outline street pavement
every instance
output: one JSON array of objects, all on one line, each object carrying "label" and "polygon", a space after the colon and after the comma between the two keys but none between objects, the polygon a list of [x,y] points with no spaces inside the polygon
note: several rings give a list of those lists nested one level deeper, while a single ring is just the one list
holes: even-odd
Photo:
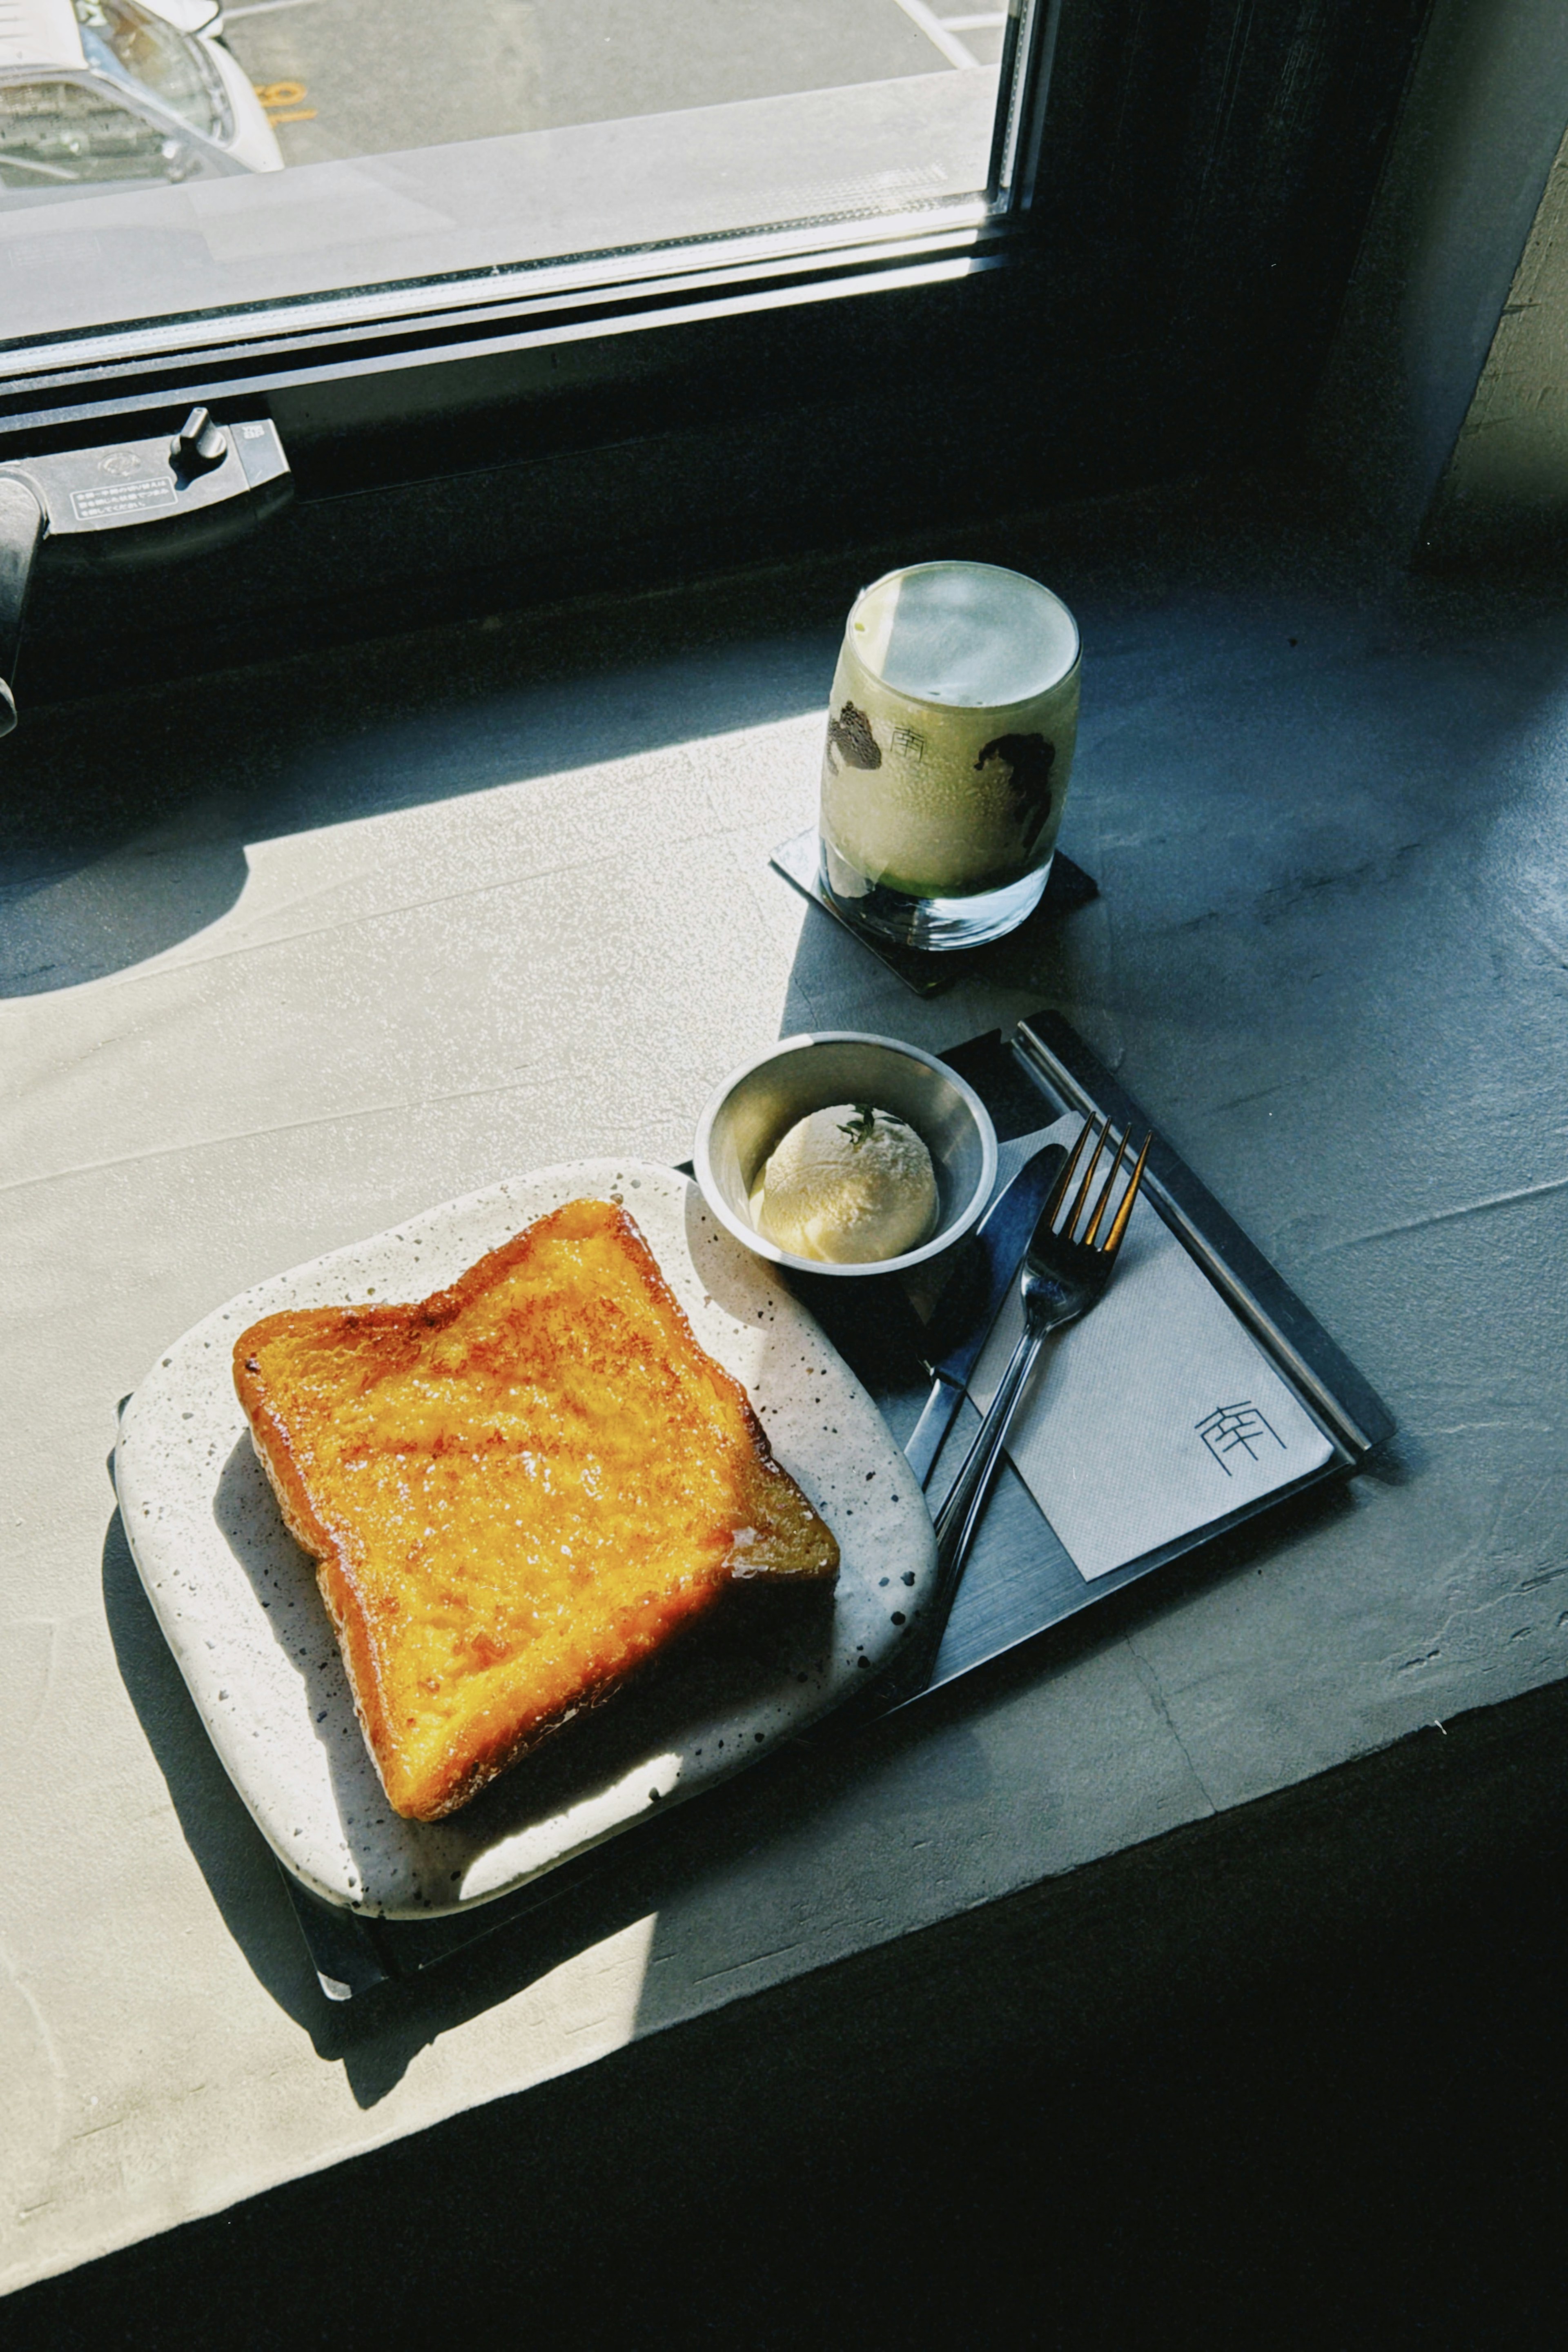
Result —
[{"label": "street pavement", "polygon": [[950,0],[238,0],[226,11],[226,39],[264,100],[287,163],[304,163],[916,75],[993,68],[1000,51],[1002,14]]}]

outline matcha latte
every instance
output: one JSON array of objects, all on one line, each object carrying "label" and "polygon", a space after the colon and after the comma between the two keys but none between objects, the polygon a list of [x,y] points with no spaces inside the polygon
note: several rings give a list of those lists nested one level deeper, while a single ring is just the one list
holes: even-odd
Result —
[{"label": "matcha latte", "polygon": [[825,879],[834,898],[856,920],[916,945],[968,945],[1014,927],[1037,902],[1050,867],[1074,750],[1079,706],[1079,636],[1069,610],[1041,583],[995,565],[936,562],[888,575],[862,593],[852,609],[835,676],[823,765],[820,826]]}]

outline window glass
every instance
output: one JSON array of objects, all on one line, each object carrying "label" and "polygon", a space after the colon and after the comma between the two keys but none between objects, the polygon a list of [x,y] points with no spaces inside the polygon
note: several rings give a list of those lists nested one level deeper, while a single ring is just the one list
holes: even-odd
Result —
[{"label": "window glass", "polygon": [[[240,0],[225,12],[225,37],[273,118],[288,164],[370,155],[428,145],[966,71],[994,77],[1004,14],[964,10],[954,0]],[[968,157],[970,184],[983,185],[985,157]]]},{"label": "window glass", "polygon": [[[427,286],[445,302],[455,281],[518,273],[524,296],[566,270],[583,286],[606,271],[670,270],[669,253],[782,231],[813,250],[871,236],[946,229],[965,236],[984,222],[1005,13],[929,0],[234,0],[220,16],[211,0],[0,0],[0,92],[12,162],[0,174],[0,348],[110,328],[134,341],[164,320],[213,321],[211,338],[229,337],[245,311],[308,303],[318,332],[323,296],[359,305]],[[87,77],[177,117],[192,154],[155,161],[156,141],[130,120],[116,134]],[[161,177],[190,182],[179,194],[105,190],[104,183]]]},{"label": "window glass", "polygon": [[190,152],[181,142],[85,79],[0,85],[0,190],[35,192],[126,180],[183,178],[191,166]]},{"label": "window glass", "polygon": [[224,136],[226,111],[220,78],[204,58],[199,44],[133,0],[73,0],[88,63],[145,90],[206,137]]}]

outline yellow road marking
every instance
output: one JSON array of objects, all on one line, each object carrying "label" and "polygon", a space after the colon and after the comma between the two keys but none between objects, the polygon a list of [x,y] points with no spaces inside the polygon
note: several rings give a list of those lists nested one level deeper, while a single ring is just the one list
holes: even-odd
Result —
[{"label": "yellow road marking", "polygon": [[317,109],[300,109],[283,112],[271,112],[268,119],[274,126],[298,121],[317,120]]},{"label": "yellow road marking", "polygon": [[307,86],[299,80],[286,79],[264,85],[253,85],[256,94],[265,108],[293,107],[304,100],[308,94]]}]

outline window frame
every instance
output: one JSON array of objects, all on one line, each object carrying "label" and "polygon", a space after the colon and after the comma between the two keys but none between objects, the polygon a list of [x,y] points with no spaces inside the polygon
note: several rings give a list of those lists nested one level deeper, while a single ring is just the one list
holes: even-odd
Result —
[{"label": "window frame", "polygon": [[[994,143],[990,215],[961,224],[910,214],[784,228],[691,247],[583,257],[574,284],[567,262],[497,281],[369,289],[292,320],[256,312],[233,330],[214,320],[50,355],[0,383],[0,464],[7,455],[155,430],[199,400],[227,415],[269,411],[297,469],[296,520],[268,524],[276,553],[211,558],[191,603],[178,566],[146,604],[229,615],[203,633],[216,660],[239,644],[287,643],[300,613],[320,616],[353,577],[358,631],[385,625],[385,612],[363,589],[363,550],[335,572],[318,509],[361,525],[354,500],[380,502],[389,577],[440,527],[443,586],[424,606],[432,617],[492,607],[499,587],[467,494],[477,477],[556,517],[543,554],[594,539],[617,560],[554,568],[553,591],[584,594],[784,557],[834,540],[891,540],[984,511],[1027,507],[1294,446],[1337,314],[1426,13],[1427,0],[1024,0],[1012,105]],[[74,671],[67,643],[140,625],[132,598],[108,580],[50,588],[42,564],[34,625],[61,633],[60,687]],[[749,486],[733,530],[691,525],[708,466]],[[824,415],[823,453],[773,465],[814,401]],[[878,454],[890,435],[909,451],[907,496]],[[991,444],[977,465],[956,442],[979,433]],[[945,439],[931,420],[945,404],[957,422]],[[858,496],[855,468],[870,452],[869,489]]]}]

